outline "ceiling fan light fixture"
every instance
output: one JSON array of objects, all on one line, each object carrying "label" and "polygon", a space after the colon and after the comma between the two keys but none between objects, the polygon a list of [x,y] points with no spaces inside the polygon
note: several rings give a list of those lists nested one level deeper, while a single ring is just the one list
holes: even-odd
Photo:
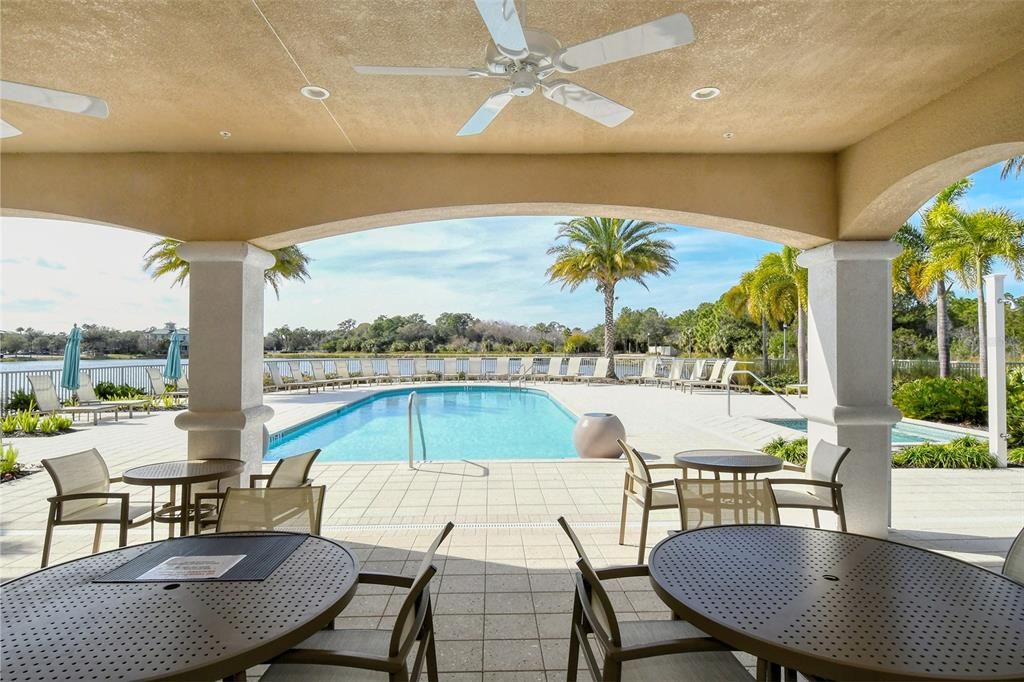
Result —
[{"label": "ceiling fan light fixture", "polygon": [[727,132],[723,133],[723,138],[729,141],[733,140],[735,137],[735,133],[731,132]]},{"label": "ceiling fan light fixture", "polygon": [[220,131],[219,135],[220,135],[222,139],[227,139],[231,137],[231,132],[224,130],[226,131]]},{"label": "ceiling fan light fixture", "polygon": [[707,87],[702,87],[695,90],[690,95],[692,99],[699,101],[703,101],[712,99],[718,97],[721,93],[719,88],[711,86],[705,86]]},{"label": "ceiling fan light fixture", "polygon": [[306,97],[313,100],[322,101],[330,97],[330,92],[322,87],[314,85],[307,85],[300,89],[301,94]]}]

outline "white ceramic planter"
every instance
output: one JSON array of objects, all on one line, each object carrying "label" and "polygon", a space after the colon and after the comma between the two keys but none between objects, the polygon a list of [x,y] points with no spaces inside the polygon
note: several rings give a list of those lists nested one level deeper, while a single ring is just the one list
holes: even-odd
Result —
[{"label": "white ceramic planter", "polygon": [[617,439],[625,439],[625,429],[618,417],[610,413],[586,413],[579,420],[573,432],[573,443],[580,458],[617,458],[621,456],[622,452],[617,443]]}]

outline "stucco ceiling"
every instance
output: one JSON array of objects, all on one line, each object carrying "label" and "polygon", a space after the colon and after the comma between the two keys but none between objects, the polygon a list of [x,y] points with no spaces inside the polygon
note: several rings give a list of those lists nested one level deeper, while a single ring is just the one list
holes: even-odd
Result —
[{"label": "stucco ceiling", "polygon": [[[565,46],[683,10],[690,16],[698,39],[692,45],[580,73],[572,79],[636,110],[633,118],[610,130],[535,95],[514,100],[482,136],[458,139],[454,134],[500,82],[483,79],[360,76],[352,72],[352,64],[480,66],[488,35],[471,0],[107,0],[5,0],[0,5],[2,78],[102,96],[110,103],[111,116],[103,121],[4,102],[1,116],[25,132],[3,142],[3,152],[124,152],[129,151],[523,153],[663,152],[828,152],[843,149],[1023,50],[1024,0],[826,0],[757,2],[710,0],[529,0],[526,25],[552,32]],[[325,105],[301,97],[304,74],[333,93]],[[722,88],[721,98],[695,102],[688,93],[705,84]]]}]

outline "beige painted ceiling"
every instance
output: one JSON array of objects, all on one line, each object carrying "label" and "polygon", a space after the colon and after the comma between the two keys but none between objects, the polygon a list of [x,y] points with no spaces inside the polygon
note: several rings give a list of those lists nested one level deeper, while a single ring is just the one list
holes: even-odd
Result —
[{"label": "beige painted ceiling", "polygon": [[[361,76],[352,72],[352,64],[481,66],[488,36],[471,0],[4,0],[0,5],[2,78],[96,95],[109,101],[112,116],[103,121],[4,102],[0,115],[25,133],[3,142],[3,152],[123,152],[127,151],[525,153],[666,152],[829,152],[843,149],[1024,49],[1024,0],[826,0],[757,2],[712,0],[529,0],[526,25],[548,31],[569,45],[682,10],[690,16],[697,36],[695,44],[577,74],[573,80],[633,108],[637,114],[616,129],[608,129],[549,102],[539,94],[514,100],[482,136],[458,139],[454,134],[501,81],[481,79]],[[325,105],[301,97],[302,74],[333,93]],[[721,98],[696,103],[688,93],[705,84],[722,88]]]}]

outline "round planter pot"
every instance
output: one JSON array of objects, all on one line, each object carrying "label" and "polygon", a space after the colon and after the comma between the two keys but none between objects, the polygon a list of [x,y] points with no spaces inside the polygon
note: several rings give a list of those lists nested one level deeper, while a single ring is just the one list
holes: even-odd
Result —
[{"label": "round planter pot", "polygon": [[625,439],[625,429],[618,417],[610,413],[586,413],[579,420],[573,432],[573,442],[579,457],[584,458],[617,458],[621,456],[622,452],[616,441],[620,439]]}]

